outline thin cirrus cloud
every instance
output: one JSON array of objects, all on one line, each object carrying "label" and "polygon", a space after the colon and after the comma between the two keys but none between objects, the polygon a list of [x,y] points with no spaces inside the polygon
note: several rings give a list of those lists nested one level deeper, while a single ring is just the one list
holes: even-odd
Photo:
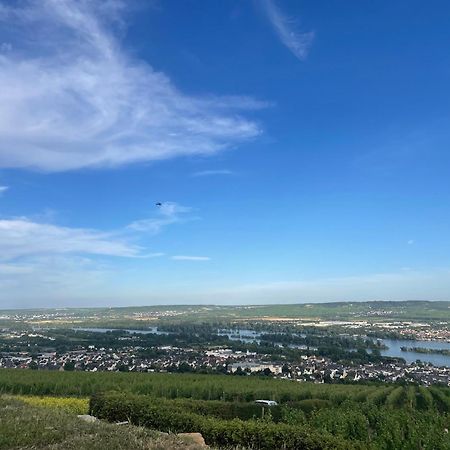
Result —
[{"label": "thin cirrus cloud", "polygon": [[[149,252],[146,246],[135,244],[150,235],[161,232],[166,226],[191,219],[188,213],[193,209],[174,202],[165,202],[152,217],[140,220],[116,230],[108,231],[86,228],[66,227],[49,223],[44,223],[25,217],[0,219],[0,301],[21,302],[24,297],[32,297],[32,292],[38,292],[46,297],[62,295],[64,299],[68,291],[72,295],[85,297],[91,295],[94,289],[99,289],[102,293],[107,284],[116,282],[121,265],[116,263],[117,258],[137,261],[144,259],[166,256],[161,252]],[[168,258],[175,260],[196,261],[208,261],[209,257],[176,255]],[[22,286],[28,286],[25,293]]]},{"label": "thin cirrus cloud", "polygon": [[0,186],[0,196],[6,192],[9,188],[8,186]]},{"label": "thin cirrus cloud", "polygon": [[248,97],[230,96],[223,97],[186,95],[177,89],[166,75],[156,71],[146,62],[131,56],[123,47],[116,31],[122,27],[126,6],[126,1],[101,2],[58,0],[26,1],[14,4],[0,0],[0,23],[7,24],[2,30],[2,40],[13,40],[10,50],[0,52],[0,133],[0,167],[35,169],[46,171],[60,171],[91,167],[111,167],[143,161],[153,161],[188,155],[210,155],[241,142],[254,138],[262,132],[257,122],[241,115],[266,107],[264,103]]},{"label": "thin cirrus cloud", "polygon": [[133,231],[150,233],[151,234],[157,234],[166,226],[187,221],[188,220],[193,220],[193,218],[187,215],[192,211],[192,208],[181,205],[175,202],[164,202],[158,208],[157,213],[152,217],[135,221],[128,225],[126,229]]},{"label": "thin cirrus cloud", "polygon": [[145,254],[140,246],[131,244],[124,239],[116,236],[112,233],[89,229],[64,227],[51,224],[40,223],[34,222],[26,218],[0,219],[0,260],[9,261],[19,258],[40,255],[63,254],[88,254],[106,256],[131,257],[140,257]]},{"label": "thin cirrus cloud", "polygon": [[65,227],[49,223],[41,223],[26,217],[0,219],[0,262],[9,262],[28,257],[71,254],[76,255],[88,254],[107,257],[146,258],[164,256],[163,252],[148,252],[145,247],[135,244],[135,241],[146,235],[159,233],[168,225],[190,220],[188,214],[192,209],[174,202],[164,202],[153,217],[136,221],[120,229],[113,231],[103,231],[94,229]]},{"label": "thin cirrus cloud", "polygon": [[227,169],[215,169],[211,170],[208,170],[198,171],[191,174],[191,176],[196,177],[214,176],[219,175],[235,175],[235,172],[232,171]]},{"label": "thin cirrus cloud", "polygon": [[171,259],[177,261],[210,261],[211,258],[206,256],[199,256],[179,255],[174,255],[176,256],[172,256]]},{"label": "thin cirrus cloud", "polygon": [[64,227],[52,224],[37,222],[24,217],[0,220],[0,260],[9,260],[32,255],[59,254],[91,254],[96,255],[141,258],[164,256],[162,252],[148,253],[144,247],[131,243],[135,239],[144,234],[156,234],[162,231],[166,226],[191,219],[186,215],[193,209],[174,202],[164,202],[153,217],[135,221],[123,228],[115,231],[102,231],[93,229]]},{"label": "thin cirrus cloud", "polygon": [[289,17],[283,13],[279,7],[275,4],[274,0],[262,0],[261,3],[263,10],[277,35],[283,44],[300,60],[306,59],[314,37],[314,32],[303,32],[298,30],[298,25],[296,20]]}]

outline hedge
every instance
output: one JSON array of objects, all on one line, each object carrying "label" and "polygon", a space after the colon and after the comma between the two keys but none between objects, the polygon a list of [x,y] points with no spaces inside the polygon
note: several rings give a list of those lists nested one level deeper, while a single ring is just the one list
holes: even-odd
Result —
[{"label": "hedge", "polygon": [[177,433],[184,432],[200,432],[208,445],[216,446],[220,448],[242,446],[248,448],[267,450],[277,448],[288,450],[320,450],[328,449],[345,450],[357,448],[362,448],[341,438],[332,436],[326,433],[320,433],[305,426],[291,425],[261,420],[249,420],[245,421],[240,419],[226,420],[210,417],[184,410],[173,403],[153,399],[149,397],[115,392],[110,392],[92,396],[90,403],[90,413],[101,419],[112,421],[123,421],[127,420],[136,425],[144,426],[161,431]]}]

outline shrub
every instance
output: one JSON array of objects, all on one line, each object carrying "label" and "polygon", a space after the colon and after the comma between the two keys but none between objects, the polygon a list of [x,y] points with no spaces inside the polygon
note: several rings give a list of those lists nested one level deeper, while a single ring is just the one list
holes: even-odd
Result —
[{"label": "shrub", "polygon": [[222,447],[232,447],[241,446],[266,450],[275,448],[312,450],[331,449],[350,449],[355,447],[350,443],[325,433],[320,434],[304,426],[294,426],[281,423],[277,424],[259,420],[250,420],[244,421],[240,419],[226,420],[203,416],[183,409],[174,402],[161,402],[148,397],[112,392],[95,395],[91,398],[90,405],[91,414],[103,419],[114,421],[128,420],[132,423],[167,432],[201,432],[207,444]]}]

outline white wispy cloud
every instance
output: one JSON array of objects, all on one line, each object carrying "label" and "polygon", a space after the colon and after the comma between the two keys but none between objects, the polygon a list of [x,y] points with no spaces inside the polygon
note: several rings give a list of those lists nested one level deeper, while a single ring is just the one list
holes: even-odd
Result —
[{"label": "white wispy cloud", "polygon": [[194,219],[191,217],[187,217],[187,213],[191,213],[192,208],[180,205],[175,202],[164,202],[158,208],[156,214],[152,217],[135,221],[128,225],[128,229],[130,230],[155,234],[159,233],[164,227],[173,224],[182,222]]},{"label": "white wispy cloud", "polygon": [[212,176],[217,175],[233,175],[236,173],[232,171],[227,169],[211,169],[213,170],[208,170],[198,171],[191,174],[194,177]]},{"label": "white wispy cloud", "polygon": [[10,188],[7,186],[0,186],[0,196],[8,190]]},{"label": "white wispy cloud", "polygon": [[176,255],[171,257],[172,260],[181,261],[208,261],[212,258],[205,256],[196,256],[180,255]]},{"label": "white wispy cloud", "polygon": [[[131,268],[144,267],[139,260],[162,257],[164,252],[148,252],[146,235],[160,232],[166,225],[187,220],[184,216],[193,209],[173,202],[165,202],[158,209],[157,217],[137,221],[133,224],[109,231],[87,228],[78,228],[46,223],[28,217],[0,218],[0,304],[6,301],[13,305],[16,301],[18,306],[30,301],[33,306],[35,298],[62,303],[74,298],[77,303],[81,297],[85,299],[92,295],[108,296],[112,294],[110,286],[122,286],[121,278],[126,271],[123,260],[133,261]],[[193,256],[177,256],[173,259],[198,260],[205,260],[210,258]],[[146,245],[137,245],[143,241]]]},{"label": "white wispy cloud", "polygon": [[285,15],[275,3],[274,0],[262,0],[261,5],[273,28],[283,44],[300,60],[304,60],[307,56],[313,40],[314,38],[314,32],[305,32],[299,31],[297,21]]},{"label": "white wispy cloud", "polygon": [[408,246],[409,245],[413,245],[415,242],[415,240],[411,239],[407,241]]},{"label": "white wispy cloud", "polygon": [[[27,298],[31,301],[36,292],[47,298],[89,296],[96,288],[100,294],[108,291],[108,286],[112,283],[120,284],[119,274],[123,274],[123,259],[133,260],[133,267],[143,267],[139,260],[162,257],[166,254],[162,252],[149,252],[147,236],[161,231],[167,225],[193,219],[187,215],[193,209],[174,202],[164,202],[158,207],[153,207],[158,211],[153,218],[140,220],[117,229],[106,231],[97,229],[69,227],[46,222],[47,214],[41,218],[17,217],[0,219],[0,302],[13,299]],[[174,259],[204,260],[206,257],[179,256]]]},{"label": "white wispy cloud", "polygon": [[195,300],[213,298],[218,302],[237,303],[290,303],[340,301],[398,300],[448,300],[448,294],[450,287],[450,270],[446,268],[433,268],[428,270],[415,270],[411,269],[388,273],[371,273],[349,276],[309,279],[290,281],[266,282],[237,285],[233,288],[227,287],[215,290],[211,289],[196,293],[191,297]]},{"label": "white wispy cloud", "polygon": [[0,219],[0,260],[7,261],[22,257],[27,257],[35,255],[68,254],[84,254],[125,257],[139,257],[144,255],[142,248],[110,233],[89,229],[64,227],[51,224],[39,223],[24,218]]},{"label": "white wispy cloud", "polygon": [[0,22],[7,23],[12,36],[6,36],[12,43],[9,51],[0,53],[0,136],[0,167],[32,168],[48,171],[58,171],[89,167],[107,167],[143,161],[151,161],[189,155],[210,155],[232,145],[258,136],[262,131],[256,121],[240,116],[240,111],[257,110],[267,105],[247,97],[188,96],[179,91],[165,74],[156,71],[146,62],[132,57],[123,47],[116,31],[123,25],[122,18],[127,2],[118,0],[103,2],[57,0],[25,1],[12,6],[9,2],[0,3]]}]

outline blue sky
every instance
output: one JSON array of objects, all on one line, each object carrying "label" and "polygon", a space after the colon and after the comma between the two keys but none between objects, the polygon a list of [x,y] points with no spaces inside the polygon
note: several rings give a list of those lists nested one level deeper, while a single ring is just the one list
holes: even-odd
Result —
[{"label": "blue sky", "polygon": [[131,305],[189,303],[268,303],[387,299],[450,299],[450,182],[450,94],[449,9],[448,1],[347,1],[299,1],[277,0],[233,1],[86,1],[0,1],[0,303],[2,307]]}]

